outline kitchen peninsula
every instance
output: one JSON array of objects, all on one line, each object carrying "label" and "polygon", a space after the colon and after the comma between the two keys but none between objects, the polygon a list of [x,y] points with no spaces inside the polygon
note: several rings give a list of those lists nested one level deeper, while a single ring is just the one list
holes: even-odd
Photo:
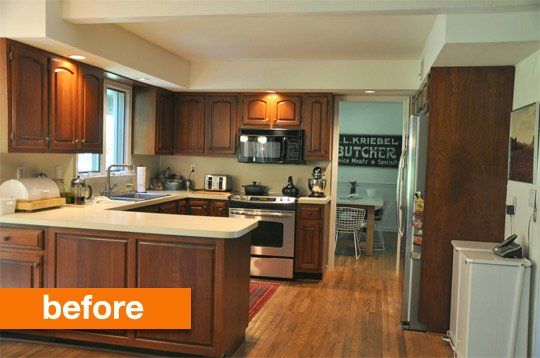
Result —
[{"label": "kitchen peninsula", "polygon": [[[2,275],[0,279],[2,287],[184,287],[192,288],[192,330],[124,330],[78,331],[58,330],[17,332],[47,338],[101,343],[117,346],[210,356],[231,355],[244,340],[248,323],[249,293],[250,231],[257,227],[257,220],[215,217],[211,219],[188,215],[175,215],[128,211],[135,205],[155,205],[155,199],[143,203],[125,203],[111,202],[82,207],[69,207],[33,213],[22,213],[0,216],[0,253]],[[176,200],[172,194],[167,200]]]}]

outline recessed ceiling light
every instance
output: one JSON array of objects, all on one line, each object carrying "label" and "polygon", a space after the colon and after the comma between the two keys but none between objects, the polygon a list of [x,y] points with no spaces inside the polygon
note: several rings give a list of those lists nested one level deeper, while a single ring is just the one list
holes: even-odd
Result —
[{"label": "recessed ceiling light", "polygon": [[82,55],[78,55],[74,54],[73,55],[69,55],[68,57],[74,60],[85,60],[86,58],[86,57]]},{"label": "recessed ceiling light", "polygon": [[149,81],[149,79],[147,78],[141,78],[143,77],[135,79],[138,81],[145,82]]},{"label": "recessed ceiling light", "polygon": [[368,94],[372,94],[376,93],[376,91],[372,90],[365,90],[364,93]]},{"label": "recessed ceiling light", "polygon": [[268,90],[265,92],[270,93],[276,93],[276,91],[274,90]]}]

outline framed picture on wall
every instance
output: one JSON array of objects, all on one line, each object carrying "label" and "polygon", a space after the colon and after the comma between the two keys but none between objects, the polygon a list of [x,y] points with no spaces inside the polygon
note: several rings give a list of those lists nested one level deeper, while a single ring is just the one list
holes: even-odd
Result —
[{"label": "framed picture on wall", "polygon": [[534,103],[513,111],[511,115],[510,126],[510,132],[508,178],[510,180],[534,184],[537,182],[538,145],[538,125],[539,103]]}]

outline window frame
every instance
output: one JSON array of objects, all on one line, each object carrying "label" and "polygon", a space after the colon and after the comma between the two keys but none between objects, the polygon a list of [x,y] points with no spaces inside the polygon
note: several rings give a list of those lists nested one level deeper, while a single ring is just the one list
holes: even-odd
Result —
[{"label": "window frame", "polygon": [[[78,172],[78,166],[79,154],[84,154],[83,152],[76,155],[76,166],[77,174],[83,177],[104,177],[107,175],[106,160],[106,147],[107,129],[105,123],[106,118],[107,94],[107,90],[110,89],[123,92],[125,93],[125,110],[124,133],[124,163],[128,164],[132,164],[132,144],[132,98],[133,90],[132,86],[107,79],[105,79],[103,85],[103,129],[103,148],[102,152],[99,156],[99,171],[91,172]],[[111,176],[129,176],[134,175],[127,170],[124,169],[120,170],[111,170]]]}]

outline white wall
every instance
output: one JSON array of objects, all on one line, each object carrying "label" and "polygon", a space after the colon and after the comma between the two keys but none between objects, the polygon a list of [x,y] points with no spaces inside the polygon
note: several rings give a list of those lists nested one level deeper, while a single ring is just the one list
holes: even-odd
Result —
[{"label": "white wall", "polygon": [[[528,206],[529,192],[531,188],[537,191],[536,197],[537,203],[540,203],[540,183],[536,185],[517,182],[509,180],[507,188],[507,205],[516,202],[516,214],[511,220],[507,215],[506,224],[506,233],[507,237],[511,233],[517,233],[520,244],[526,244],[528,234],[529,220],[534,210]],[[540,264],[540,219],[535,223],[531,223],[530,228],[531,237],[529,238],[530,245],[528,249],[530,259],[533,263],[531,305],[532,311],[530,317],[530,324],[531,328],[529,345],[531,356],[540,356],[540,297],[538,293],[540,286],[540,277],[537,266]],[[513,110],[540,100],[540,50],[536,53],[517,64],[515,78],[514,91]]]},{"label": "white wall", "polygon": [[[403,119],[403,102],[350,102],[346,101],[339,104],[339,134],[371,134],[394,135],[402,135]],[[396,194],[397,168],[378,168],[368,167],[338,166],[338,196],[343,196],[349,193],[348,181],[357,181],[359,186],[359,193],[365,196],[365,188],[373,188],[378,190],[385,200],[391,202],[387,212],[380,226],[385,230],[393,231],[397,230],[396,215],[392,214],[396,211],[396,204],[395,200]]]}]

